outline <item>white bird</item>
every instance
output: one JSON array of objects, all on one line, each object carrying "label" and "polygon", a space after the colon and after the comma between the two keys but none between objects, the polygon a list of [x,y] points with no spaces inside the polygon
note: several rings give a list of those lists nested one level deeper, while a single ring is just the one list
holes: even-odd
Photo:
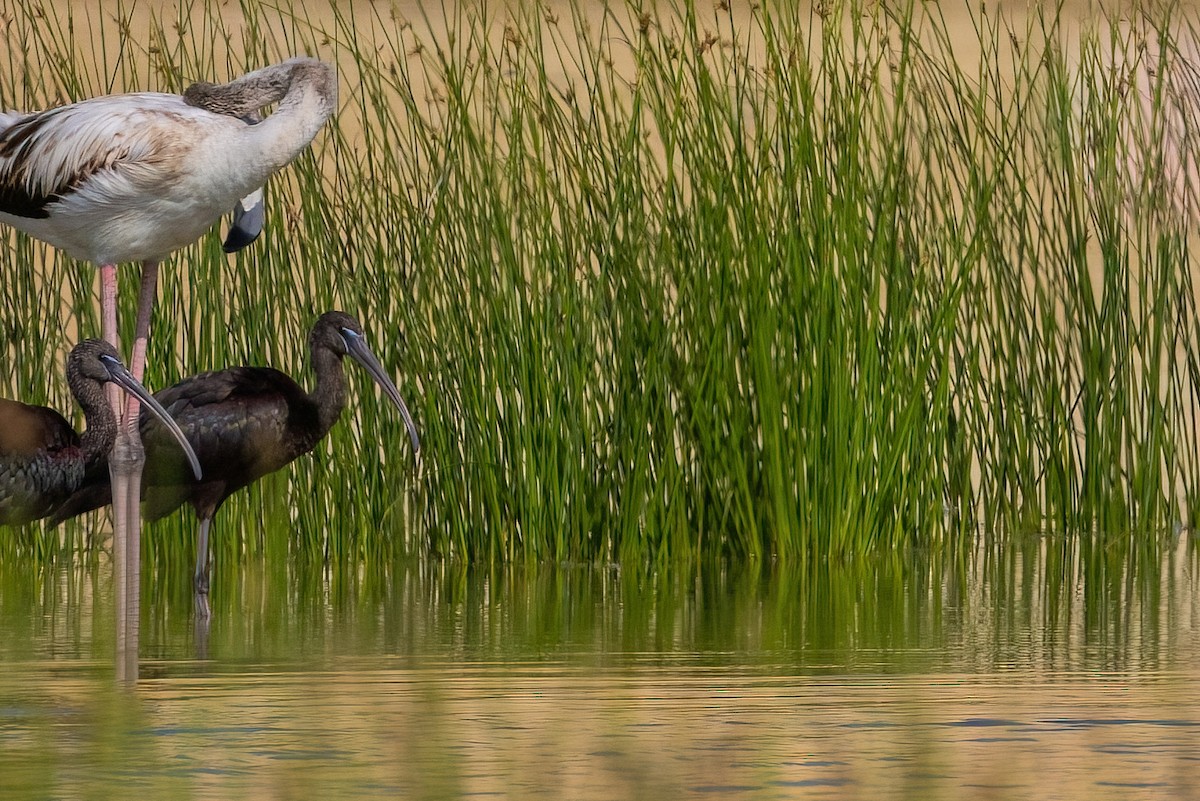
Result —
[{"label": "white bird", "polygon": [[[248,232],[254,234],[254,209],[265,181],[303,151],[333,113],[338,95],[335,69],[319,60],[300,57],[257,70],[224,85],[196,83],[182,94],[134,93],[99,97],[35,113],[6,115],[0,134],[0,221],[67,252],[71,257],[100,264],[103,337],[116,347],[116,263],[140,261],[144,269],[130,372],[142,379],[151,307],[156,291],[158,262],[199,238],[231,207],[249,213]],[[136,400],[122,411],[113,395],[121,427],[110,464],[113,473],[115,533],[118,542],[140,530],[138,510],[142,456]],[[258,111],[275,102],[279,107],[259,122]]]},{"label": "white bird", "polygon": [[[19,117],[0,132],[0,220],[61,249],[73,257],[103,265],[127,261],[158,261],[202,236],[223,213],[264,185],[268,177],[292,161],[311,141],[334,110],[337,80],[331,66],[312,59],[298,58],[253,72],[227,85],[195,84],[183,94],[137,93],[99,97]],[[267,104],[279,101],[278,110],[256,124],[245,118]]]}]

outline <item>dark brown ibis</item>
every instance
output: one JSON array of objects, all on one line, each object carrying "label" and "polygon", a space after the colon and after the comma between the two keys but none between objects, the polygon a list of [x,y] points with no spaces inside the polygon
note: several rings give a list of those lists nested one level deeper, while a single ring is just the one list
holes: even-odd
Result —
[{"label": "dark brown ibis", "polygon": [[[420,448],[415,424],[396,386],[366,343],[360,323],[345,312],[332,311],[321,315],[310,332],[309,345],[317,385],[308,393],[289,376],[271,367],[240,366],[195,375],[157,393],[155,398],[168,410],[194,447],[204,473],[202,479],[192,479],[175,449],[170,448],[166,431],[145,413],[139,421],[147,459],[142,486],[145,517],[158,520],[188,502],[200,520],[194,578],[198,616],[208,618],[209,534],[212,519],[224,501],[234,493],[311,451],[336,423],[346,404],[346,381],[342,365],[348,355],[364,367],[401,412],[415,454]],[[112,489],[101,472],[95,482],[81,489],[53,515],[56,522],[108,504]]]},{"label": "dark brown ibis", "polygon": [[198,459],[179,428],[164,409],[121,363],[114,348],[104,341],[89,339],[76,345],[67,358],[66,375],[70,390],[84,413],[86,428],[81,436],[60,413],[52,409],[0,398],[0,524],[20,525],[46,517],[83,485],[87,475],[99,473],[107,475],[106,460],[117,434],[117,421],[105,395],[104,384],[111,383],[138,397],[146,409],[162,422],[163,447],[173,447],[196,478],[201,475]]}]

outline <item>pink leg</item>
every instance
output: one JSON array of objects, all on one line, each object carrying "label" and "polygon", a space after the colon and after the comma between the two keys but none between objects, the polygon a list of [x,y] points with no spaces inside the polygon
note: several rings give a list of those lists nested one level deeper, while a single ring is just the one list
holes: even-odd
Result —
[{"label": "pink leg", "polygon": [[[113,489],[113,529],[114,601],[117,615],[116,648],[116,668],[118,681],[134,681],[137,676],[137,625],[133,627],[132,649],[130,644],[128,578],[129,533],[127,508],[129,477],[119,466],[120,442],[118,441],[110,458],[110,479]],[[117,326],[117,270],[114,264],[100,265],[102,328],[103,337],[120,352],[120,344]],[[121,431],[124,427],[122,423],[124,411],[121,391],[110,383],[107,390]]]},{"label": "pink leg", "polygon": [[[140,534],[141,528],[140,505],[141,478],[145,458],[138,425],[140,408],[136,398],[131,397],[121,417],[112,469],[120,468],[126,482],[120,491],[113,481],[114,515],[123,515],[128,544],[124,555],[124,584],[127,603],[125,623],[128,652],[132,661],[130,668],[136,678],[137,665],[136,661],[140,614]],[[130,372],[141,382],[144,373],[151,312],[156,295],[158,262],[147,262],[143,266],[133,349],[130,361]],[[119,510],[115,502],[119,493],[123,500]]]},{"label": "pink leg", "polygon": [[[158,263],[148,261],[143,264],[142,282],[140,290],[133,349],[130,364],[130,371],[138,381],[142,381],[145,367],[151,314],[156,297],[157,287]],[[135,433],[138,429],[137,422],[139,407],[138,399],[131,395],[128,401],[128,410],[132,420],[127,421]]]},{"label": "pink leg", "polygon": [[[100,265],[102,325],[102,337],[120,352],[119,334],[117,328],[117,279],[116,266],[112,264]],[[120,402],[122,397],[121,391],[114,385],[110,383],[107,387],[109,398],[119,422],[121,414]]]}]

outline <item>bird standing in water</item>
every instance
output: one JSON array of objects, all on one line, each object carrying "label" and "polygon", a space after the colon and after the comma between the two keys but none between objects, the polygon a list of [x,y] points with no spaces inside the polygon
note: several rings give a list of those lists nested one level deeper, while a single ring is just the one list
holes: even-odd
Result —
[{"label": "bird standing in water", "polygon": [[[116,263],[141,262],[142,276],[130,371],[139,381],[143,373],[152,305],[157,292],[157,266],[166,256],[200,238],[230,207],[248,211],[248,226],[261,225],[261,215],[254,217],[255,195],[269,178],[306,148],[336,108],[337,79],[333,67],[310,58],[296,58],[252,72],[225,85],[196,83],[183,94],[138,93],[103,96],[31,114],[6,116],[0,135],[0,220],[81,260],[95,262],[100,269],[103,338],[118,348]],[[136,596],[140,475],[145,456],[138,435],[136,399],[122,410],[118,394],[110,394],[118,419],[118,431],[109,465],[114,488],[114,535],[118,571],[127,560]],[[257,111],[278,102],[275,112],[258,121]]]},{"label": "bird standing in water", "polygon": [[48,516],[83,484],[87,475],[104,466],[116,435],[117,427],[113,410],[104,395],[103,385],[111,383],[138,397],[148,412],[162,422],[164,435],[180,450],[188,469],[198,479],[201,475],[197,457],[177,425],[163,408],[121,363],[114,348],[107,343],[95,339],[82,341],[69,353],[66,369],[67,382],[72,394],[84,413],[86,428],[81,437],[60,413],[50,408],[0,398],[0,525],[22,525]]},{"label": "bird standing in water", "polygon": [[[199,520],[196,567],[194,577],[198,616],[208,618],[209,560],[209,529],[217,511],[229,496],[310,451],[325,437],[345,409],[347,388],[342,361],[347,355],[363,366],[398,408],[406,426],[414,453],[420,451],[417,429],[400,393],[366,342],[360,323],[348,314],[334,310],[321,316],[310,331],[309,347],[317,384],[307,393],[292,378],[275,368],[244,366],[197,374],[157,393],[155,397],[172,416],[196,450],[203,472],[202,478],[192,479],[160,424],[143,414],[140,425],[146,448],[147,470],[142,484],[148,518],[155,521],[187,503],[193,507]],[[53,515],[54,523],[107,504],[113,496],[102,475],[97,482],[83,487]]]}]

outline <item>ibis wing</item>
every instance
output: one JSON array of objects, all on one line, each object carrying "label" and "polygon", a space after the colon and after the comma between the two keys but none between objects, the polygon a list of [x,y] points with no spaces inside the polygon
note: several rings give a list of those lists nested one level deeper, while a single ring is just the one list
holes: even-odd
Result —
[{"label": "ibis wing", "polygon": [[[218,506],[224,498],[253,481],[289,463],[303,448],[288,435],[298,421],[297,415],[306,415],[311,405],[302,389],[285,373],[266,367],[241,367],[193,376],[154,395],[180,426],[200,461],[204,478],[197,483],[177,442],[155,417],[143,412],[140,424],[147,460],[143,473],[143,494],[148,519],[157,519],[187,502]],[[53,523],[109,503],[112,495],[105,475],[98,474],[55,513]]]},{"label": "ibis wing", "polygon": [[[178,423],[199,458],[206,481],[223,481],[233,491],[289,461],[281,452],[289,420],[289,403],[306,395],[292,379],[280,371],[263,367],[239,367],[195,376],[158,393],[156,397]],[[143,415],[141,425],[147,455],[146,484],[193,484],[184,456],[165,428],[153,418]]]},{"label": "ibis wing", "polygon": [[69,447],[78,447],[81,439],[68,421],[58,412],[50,408],[30,405],[6,399],[0,399],[0,457],[30,457],[40,451],[53,452]]}]

